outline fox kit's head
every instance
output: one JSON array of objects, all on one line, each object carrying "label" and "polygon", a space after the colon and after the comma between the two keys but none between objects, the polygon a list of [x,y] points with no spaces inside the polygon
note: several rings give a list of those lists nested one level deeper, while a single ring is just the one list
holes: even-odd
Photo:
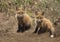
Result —
[{"label": "fox kit's head", "polygon": [[17,11],[17,18],[19,19],[23,19],[24,15],[24,10],[22,8],[18,8]]},{"label": "fox kit's head", "polygon": [[44,17],[44,12],[36,12],[35,14],[36,22],[38,23],[42,22],[42,20]]}]

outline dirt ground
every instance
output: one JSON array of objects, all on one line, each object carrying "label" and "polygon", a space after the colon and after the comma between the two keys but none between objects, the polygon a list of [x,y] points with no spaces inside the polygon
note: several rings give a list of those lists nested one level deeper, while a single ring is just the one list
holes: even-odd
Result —
[{"label": "dirt ground", "polygon": [[60,42],[60,37],[51,38],[49,37],[49,33],[44,33],[40,35],[35,34],[31,33],[34,31],[30,30],[28,31],[27,31],[23,33],[11,33],[7,32],[9,33],[5,33],[1,34],[0,32],[0,42]]},{"label": "dirt ground", "polygon": [[[21,32],[17,33],[16,31],[18,30],[14,28],[16,28],[16,24],[15,21],[16,23],[15,19],[13,22],[13,17],[9,17],[8,19],[8,16],[4,14],[0,13],[0,42],[60,42],[60,36],[53,38],[51,38],[49,37],[49,33],[47,32],[39,35],[37,34],[33,34],[34,28],[28,29],[30,30],[23,32],[25,33],[19,33]],[[58,27],[60,26],[55,27],[58,28],[55,30],[57,30],[56,34],[59,35],[60,33],[60,29]],[[14,26],[14,24],[15,24],[15,25]],[[14,32],[13,33],[13,31],[14,31]]]}]

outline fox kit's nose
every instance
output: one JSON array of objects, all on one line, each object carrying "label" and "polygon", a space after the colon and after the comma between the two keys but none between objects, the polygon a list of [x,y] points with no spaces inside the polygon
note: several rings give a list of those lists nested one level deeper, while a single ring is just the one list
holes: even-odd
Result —
[{"label": "fox kit's nose", "polygon": [[41,23],[41,20],[37,20],[37,23]]},{"label": "fox kit's nose", "polygon": [[22,20],[23,19],[23,15],[19,15],[18,17],[17,15],[18,20]]},{"label": "fox kit's nose", "polygon": [[23,15],[20,15],[19,18],[22,19],[23,19]]}]

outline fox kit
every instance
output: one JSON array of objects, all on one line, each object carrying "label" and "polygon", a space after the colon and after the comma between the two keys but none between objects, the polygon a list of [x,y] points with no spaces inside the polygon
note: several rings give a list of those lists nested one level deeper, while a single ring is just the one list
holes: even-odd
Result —
[{"label": "fox kit", "polygon": [[25,32],[23,31],[27,30],[32,27],[32,18],[26,13],[25,13],[23,9],[19,8],[18,8],[16,16],[18,21],[18,28],[17,32]]},{"label": "fox kit", "polygon": [[34,32],[35,33],[39,32],[38,33],[38,34],[43,33],[47,31],[49,31],[51,39],[52,38],[55,36],[55,28],[53,27],[53,23],[48,19],[44,17],[44,12],[36,12],[35,16],[36,28]]}]

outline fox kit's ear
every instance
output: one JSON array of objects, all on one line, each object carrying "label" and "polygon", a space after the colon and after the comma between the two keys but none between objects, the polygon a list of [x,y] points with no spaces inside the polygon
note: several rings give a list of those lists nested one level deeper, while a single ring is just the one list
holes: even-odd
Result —
[{"label": "fox kit's ear", "polygon": [[35,11],[35,15],[38,15],[38,11]]},{"label": "fox kit's ear", "polygon": [[44,15],[44,12],[42,12],[42,15]]}]

